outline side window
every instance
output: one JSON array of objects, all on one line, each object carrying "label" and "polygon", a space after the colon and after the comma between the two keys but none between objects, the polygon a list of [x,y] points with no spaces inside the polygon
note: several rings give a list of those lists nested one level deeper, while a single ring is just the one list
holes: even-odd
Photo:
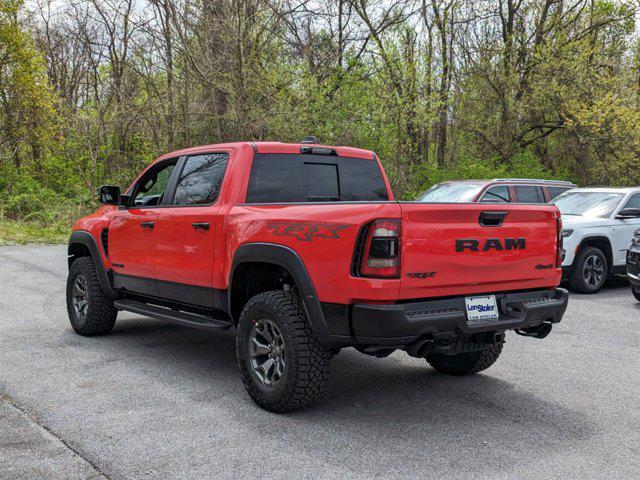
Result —
[{"label": "side window", "polygon": [[139,181],[134,188],[134,193],[133,206],[151,206],[160,204],[163,198],[171,176],[178,160],[169,161],[161,163],[151,168]]},{"label": "side window", "polygon": [[506,203],[511,202],[510,194],[509,193],[509,189],[507,185],[497,185],[489,188],[483,195],[480,200],[480,202],[485,203]]},{"label": "side window", "polygon": [[246,203],[292,202],[301,202],[306,200],[306,190],[301,169],[301,163],[296,156],[279,154],[258,155],[254,156],[249,180]]},{"label": "side window", "polygon": [[548,192],[551,200],[555,199],[558,196],[568,190],[570,190],[570,188],[564,187],[553,187],[549,186],[551,187],[547,187]]},{"label": "side window", "polygon": [[351,201],[389,201],[387,188],[377,161],[345,157],[340,158],[340,183],[342,200]]},{"label": "side window", "polygon": [[623,208],[639,208],[640,210],[640,194],[634,194],[626,203]]},{"label": "side window", "polygon": [[174,198],[172,203],[175,205],[200,205],[211,204],[217,199],[225,172],[228,159],[228,153],[212,153],[192,156],[187,159],[177,181]]},{"label": "side window", "polygon": [[545,199],[541,187],[535,186],[514,186],[517,202],[522,203],[545,203]]}]

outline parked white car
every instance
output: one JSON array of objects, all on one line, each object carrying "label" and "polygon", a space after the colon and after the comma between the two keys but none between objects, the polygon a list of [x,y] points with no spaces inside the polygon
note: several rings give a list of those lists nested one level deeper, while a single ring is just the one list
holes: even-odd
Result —
[{"label": "parked white car", "polygon": [[595,293],[602,287],[610,274],[625,273],[627,251],[635,230],[640,227],[640,188],[576,188],[560,195],[552,203],[557,205],[562,215],[563,229],[562,233],[564,249],[563,270],[571,288],[579,293]]}]

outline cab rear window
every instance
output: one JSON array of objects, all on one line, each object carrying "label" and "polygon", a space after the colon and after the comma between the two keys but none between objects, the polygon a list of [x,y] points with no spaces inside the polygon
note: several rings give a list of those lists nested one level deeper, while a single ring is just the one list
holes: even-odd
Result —
[{"label": "cab rear window", "polygon": [[253,160],[246,199],[247,203],[317,202],[328,201],[388,201],[388,193],[378,163],[373,160],[357,158],[317,155],[291,154],[256,154]]}]

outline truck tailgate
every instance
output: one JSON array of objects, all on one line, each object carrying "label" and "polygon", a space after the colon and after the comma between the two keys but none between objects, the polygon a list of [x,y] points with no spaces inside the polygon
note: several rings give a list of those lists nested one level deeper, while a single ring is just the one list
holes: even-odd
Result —
[{"label": "truck tailgate", "polygon": [[556,260],[558,227],[557,220],[560,216],[556,207],[551,205],[460,204],[401,203],[402,225],[402,269],[400,295],[400,300],[432,297],[452,296],[553,287],[559,283],[562,269],[556,268]]}]

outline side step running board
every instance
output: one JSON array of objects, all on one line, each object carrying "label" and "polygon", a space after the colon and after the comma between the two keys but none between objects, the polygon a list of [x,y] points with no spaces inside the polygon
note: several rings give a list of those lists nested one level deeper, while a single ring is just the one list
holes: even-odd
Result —
[{"label": "side step running board", "polygon": [[153,318],[170,321],[179,324],[196,328],[208,330],[225,330],[230,328],[233,324],[228,320],[224,320],[208,316],[191,313],[129,300],[116,300],[113,305],[118,309],[131,312]]}]

